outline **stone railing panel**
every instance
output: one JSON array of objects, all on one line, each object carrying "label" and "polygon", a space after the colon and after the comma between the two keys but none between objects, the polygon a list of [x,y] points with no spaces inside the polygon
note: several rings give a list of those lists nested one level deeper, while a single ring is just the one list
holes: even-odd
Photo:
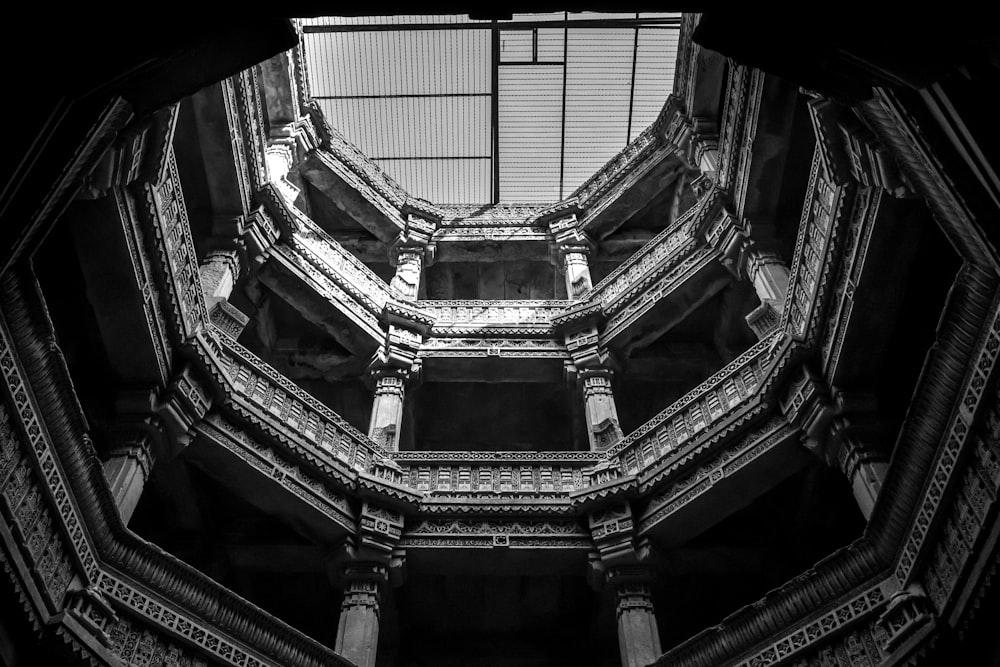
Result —
[{"label": "stone railing panel", "polygon": [[627,436],[607,452],[608,459],[617,462],[625,474],[639,472],[662,460],[665,456],[685,446],[726,418],[750,399],[760,386],[770,363],[774,348],[784,333],[778,331],[756,344],[703,383]]},{"label": "stone railing panel", "polygon": [[412,488],[439,496],[471,495],[485,497],[509,494],[538,496],[543,495],[565,495],[585,487],[584,469],[597,464],[599,457],[588,452],[410,452],[394,455],[394,460],[404,471],[404,478]]},{"label": "stone railing panel", "polygon": [[551,329],[551,319],[560,314],[567,305],[567,301],[553,300],[516,300],[502,301],[480,300],[429,300],[418,302],[419,309],[435,317],[434,332],[444,332],[457,329],[468,329],[478,331],[484,328],[520,328],[537,329],[544,331]]},{"label": "stone railing panel", "polygon": [[380,446],[310,395],[234,341],[220,336],[218,342],[224,357],[227,377],[235,394],[274,428],[294,440],[301,440],[319,449],[330,453],[350,468],[362,471],[368,470],[373,460],[387,455]]}]

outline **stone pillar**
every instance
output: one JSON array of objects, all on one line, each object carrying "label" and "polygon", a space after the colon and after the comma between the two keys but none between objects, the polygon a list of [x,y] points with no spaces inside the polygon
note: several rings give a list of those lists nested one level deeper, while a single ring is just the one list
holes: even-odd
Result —
[{"label": "stone pillar", "polygon": [[585,406],[585,415],[591,451],[603,451],[617,442],[623,437],[612,389],[611,380],[614,372],[610,370],[602,368],[578,370]]},{"label": "stone pillar", "polygon": [[716,121],[701,117],[693,117],[692,122],[692,144],[694,160],[702,174],[715,182],[719,161],[719,142],[718,127]]},{"label": "stone pillar", "polygon": [[402,369],[390,366],[384,366],[370,371],[375,384],[374,399],[368,433],[371,438],[390,451],[398,451],[399,441],[402,422],[405,386],[409,373]]},{"label": "stone pillar", "polygon": [[335,652],[361,667],[374,667],[376,659],[378,644],[380,613],[379,603],[382,589],[387,579],[387,571],[384,566],[371,563],[350,563],[343,568],[344,596],[340,614],[335,648]]},{"label": "stone pillar", "polygon": [[115,423],[109,428],[108,458],[103,461],[104,472],[123,523],[128,524],[143,492],[145,484],[156,461],[168,459],[173,450],[168,439],[177,429],[172,430],[160,410],[164,404],[163,393],[154,387],[120,392],[115,399]]},{"label": "stone pillar", "polygon": [[397,249],[395,257],[396,272],[390,283],[391,287],[396,289],[405,297],[411,299],[417,299],[422,273],[425,248],[418,246],[404,246]]},{"label": "stone pillar", "polygon": [[606,568],[605,579],[607,585],[611,587],[615,598],[617,627],[622,667],[645,667],[659,658],[662,652],[651,590],[652,572],[649,567],[631,559],[625,559],[633,561]]},{"label": "stone pillar", "polygon": [[747,277],[753,285],[761,304],[745,318],[747,323],[760,339],[778,324],[782,314],[789,281],[789,269],[776,253],[752,249],[747,253],[745,268]]},{"label": "stone pillar", "polygon": [[578,300],[593,287],[588,258],[591,249],[586,245],[561,245],[558,252],[562,257],[565,282],[568,300]]},{"label": "stone pillar", "polygon": [[889,463],[886,453],[879,447],[874,445],[869,441],[862,441],[845,419],[838,418],[832,423],[831,436],[840,443],[836,463],[851,483],[853,494],[866,520],[870,519],[876,500],[881,490]]},{"label": "stone pillar", "polygon": [[616,611],[619,643],[622,667],[645,667],[660,657],[662,653],[650,588],[648,584],[636,582],[620,585],[616,591],[617,606]]},{"label": "stone pillar", "polygon": [[412,299],[418,298],[421,277],[424,266],[429,266],[434,258],[436,245],[431,241],[439,220],[429,219],[423,214],[406,213],[404,228],[390,248],[390,263],[396,267],[396,273],[389,285],[398,290],[405,298]]},{"label": "stone pillar", "polygon": [[155,460],[151,437],[138,428],[121,436],[118,440],[118,445],[111,451],[110,456],[104,463],[104,470],[110,489],[120,513],[123,523],[127,525],[141,496]]},{"label": "stone pillar", "polygon": [[207,305],[209,309],[219,300],[228,299],[239,276],[240,270],[240,261],[236,250],[215,250],[209,252],[204,262],[200,267],[200,278]]},{"label": "stone pillar", "polygon": [[578,220],[574,214],[549,223],[549,229],[554,241],[550,247],[550,260],[564,276],[568,300],[576,300],[592,288],[592,282],[588,259],[594,247],[594,243],[587,234],[578,228]]}]

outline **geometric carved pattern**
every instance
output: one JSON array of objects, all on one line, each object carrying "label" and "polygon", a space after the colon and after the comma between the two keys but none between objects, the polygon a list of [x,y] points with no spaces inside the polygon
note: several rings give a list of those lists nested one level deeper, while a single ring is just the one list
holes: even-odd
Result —
[{"label": "geometric carved pattern", "polygon": [[[881,588],[877,586],[862,593],[787,636],[737,663],[737,667],[765,667],[779,663],[806,648],[822,643],[826,637],[839,632],[857,619],[866,616],[883,605],[887,599]],[[860,660],[862,654],[856,651],[852,654],[859,661],[842,663],[834,662],[800,662],[796,665],[827,664],[838,667],[842,665],[876,665],[878,661]],[[855,640],[850,640],[853,647]],[[868,655],[866,648],[864,655]],[[881,659],[880,652],[877,658]]]},{"label": "geometric carved pattern", "polygon": [[[966,447],[975,411],[981,401],[987,378],[991,375],[1000,349],[1000,307],[994,302],[986,330],[977,353],[973,356],[974,362],[970,365],[971,371],[960,394],[959,408],[953,413],[950,427],[930,476],[931,483],[912,524],[895,571],[896,580],[903,586],[910,577],[935,515],[943,501],[946,487],[952,476],[961,453]],[[946,547],[939,542],[936,562],[941,568],[940,576],[931,576],[928,584],[934,603],[943,602],[947,597],[943,587],[952,588],[971,550],[971,543],[978,532],[977,525],[960,518],[957,526],[953,520],[944,524]],[[960,511],[964,504],[960,493],[957,503]],[[985,441],[991,444],[991,434],[986,434]],[[958,534],[968,528],[970,533]],[[984,457],[977,457],[975,461],[982,461]]]},{"label": "geometric carved pattern", "polygon": [[617,460],[623,471],[636,472],[662,460],[664,456],[709,431],[714,424],[732,415],[760,387],[775,350],[774,345],[784,335],[779,331],[760,341],[690,392],[627,436],[623,441],[606,451],[610,460]]}]

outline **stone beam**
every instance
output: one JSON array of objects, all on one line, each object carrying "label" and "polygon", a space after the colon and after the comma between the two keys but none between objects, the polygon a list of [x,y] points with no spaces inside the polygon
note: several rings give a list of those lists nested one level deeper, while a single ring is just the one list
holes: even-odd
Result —
[{"label": "stone beam", "polygon": [[[404,226],[404,222],[396,208],[383,199],[369,187],[360,181],[347,166],[339,164],[336,157],[321,148],[308,154],[302,164],[302,174],[317,190],[320,194],[362,228],[366,230],[385,243],[390,243]],[[323,227],[323,220],[315,221]]]}]

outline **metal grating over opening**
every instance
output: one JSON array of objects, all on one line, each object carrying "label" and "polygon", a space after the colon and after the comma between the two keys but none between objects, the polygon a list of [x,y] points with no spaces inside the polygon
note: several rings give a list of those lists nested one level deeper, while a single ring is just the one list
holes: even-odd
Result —
[{"label": "metal grating over opening", "polygon": [[440,204],[551,203],[567,196],[654,121],[672,88],[680,15],[675,13],[562,13],[518,14],[508,21],[476,21],[460,15],[436,15],[311,18],[302,21],[311,95],[317,100],[329,121],[411,194]]}]

